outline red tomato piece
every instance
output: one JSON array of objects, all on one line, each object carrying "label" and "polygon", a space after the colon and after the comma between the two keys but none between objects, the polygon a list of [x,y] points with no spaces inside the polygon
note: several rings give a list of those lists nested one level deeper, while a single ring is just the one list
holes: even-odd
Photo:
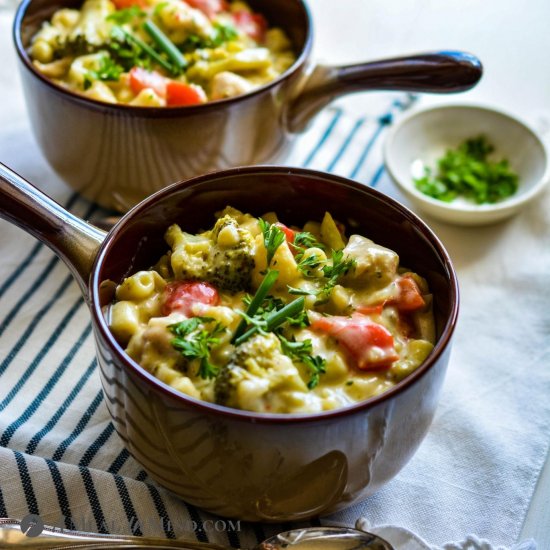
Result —
[{"label": "red tomato piece", "polygon": [[167,105],[172,106],[179,106],[194,105],[204,103],[207,101],[206,93],[199,86],[191,85],[177,81],[169,80],[166,85],[166,93]]},{"label": "red tomato piece", "polygon": [[263,15],[256,13],[251,13],[244,10],[240,10],[233,13],[233,18],[236,26],[239,29],[258,43],[263,43],[268,26],[267,21]]},{"label": "red tomato piece", "polygon": [[[294,243],[295,236],[296,232],[285,225],[277,221],[274,225],[283,231],[286,240],[289,245]],[[291,249],[292,251],[292,246]]]},{"label": "red tomato piece", "polygon": [[361,370],[382,370],[389,369],[394,361],[399,358],[394,346],[393,335],[383,326],[374,322],[364,315],[356,313],[349,317],[333,316],[321,317],[313,322],[311,326],[313,330],[326,333],[333,337],[345,350],[357,368]]},{"label": "red tomato piece", "polygon": [[136,95],[144,89],[149,88],[151,89],[161,97],[165,97],[166,93],[166,77],[155,71],[148,71],[140,67],[135,66],[130,71],[130,86],[132,90]]},{"label": "red tomato piece", "polygon": [[392,302],[400,312],[411,312],[423,308],[425,305],[425,301],[415,280],[410,276],[406,275],[399,278],[397,282],[399,293],[398,297],[394,300]]},{"label": "red tomato piece", "polygon": [[383,304],[378,304],[380,305],[371,306],[359,305],[356,309],[356,311],[365,315],[377,314],[381,314],[383,309]]},{"label": "red tomato piece", "polygon": [[217,14],[223,11],[228,11],[228,3],[224,0],[185,0],[185,3],[192,7],[202,11],[205,15],[211,19]]},{"label": "red tomato piece", "polygon": [[168,315],[175,311],[182,313],[188,317],[194,316],[193,307],[196,303],[201,303],[207,305],[218,305],[220,300],[218,292],[216,288],[207,282],[193,281],[178,281],[173,283],[168,284],[165,289],[165,300],[162,309],[163,315]]},{"label": "red tomato piece", "polygon": [[118,10],[130,8],[134,6],[141,8],[147,7],[147,0],[112,0],[115,6]]}]

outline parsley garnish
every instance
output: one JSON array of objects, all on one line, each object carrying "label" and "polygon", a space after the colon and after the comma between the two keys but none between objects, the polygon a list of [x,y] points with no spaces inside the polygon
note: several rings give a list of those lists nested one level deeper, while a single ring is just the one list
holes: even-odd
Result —
[{"label": "parsley garnish", "polygon": [[233,339],[234,345],[239,345],[258,332],[265,334],[269,332],[273,332],[277,328],[286,322],[297,324],[304,322],[302,313],[304,309],[304,298],[300,297],[280,308],[273,310],[266,315],[260,315],[250,316],[243,312],[239,312],[247,324],[253,325],[245,333],[238,337]]},{"label": "parsley garnish", "polygon": [[262,305],[266,296],[277,280],[279,272],[271,269],[266,275],[257,290],[253,298],[252,297],[247,305],[247,309],[232,339],[233,344],[245,331],[247,324],[247,317],[249,318],[255,315],[258,310]]},{"label": "parsley garnish", "polygon": [[274,255],[279,247],[285,240],[285,234],[280,228],[273,224],[271,224],[259,217],[258,221],[262,232],[267,255],[267,267],[269,268]]},{"label": "parsley garnish", "polygon": [[205,324],[211,323],[215,319],[208,317],[194,317],[168,326],[169,330],[175,335],[170,344],[185,357],[192,360],[199,360],[199,368],[196,374],[204,379],[215,378],[219,372],[219,368],[214,365],[210,362],[210,352],[213,346],[219,344],[220,340],[218,336],[227,329],[217,321],[211,331],[200,327]]},{"label": "parsley garnish", "polygon": [[283,352],[286,355],[306,365],[309,369],[311,373],[310,379],[307,385],[310,390],[316,387],[320,380],[320,374],[326,373],[326,359],[320,356],[312,356],[312,341],[308,339],[301,341],[296,341],[295,339],[289,340],[279,333],[277,335],[280,341]]},{"label": "parsley garnish", "polygon": [[113,60],[108,54],[104,54],[99,61],[99,66],[97,70],[88,70],[84,77],[84,90],[88,89],[92,84],[94,80],[109,81],[118,81],[119,77],[124,72],[124,68]]},{"label": "parsley garnish", "polygon": [[107,16],[106,20],[113,22],[119,25],[126,24],[133,20],[135,18],[142,18],[146,16],[146,12],[139,7],[135,5],[128,8],[117,10],[111,14]]},{"label": "parsley garnish", "polygon": [[319,248],[325,251],[325,245],[316,240],[315,236],[312,233],[305,231],[301,232],[296,232],[294,236],[294,240],[291,245],[297,253],[295,255],[298,262],[307,248]]},{"label": "parsley garnish", "polygon": [[494,203],[511,195],[516,192],[518,185],[518,175],[510,169],[508,161],[504,159],[497,162],[491,162],[487,158],[495,149],[483,135],[464,141],[456,150],[448,150],[443,157],[438,160],[436,173],[426,167],[424,176],[415,180],[415,185],[422,193],[439,200],[450,202],[459,196],[469,199],[477,204]]},{"label": "parsley garnish", "polygon": [[[310,295],[319,296],[315,305],[321,305],[327,301],[333,288],[337,285],[341,278],[356,266],[356,260],[352,258],[344,259],[344,251],[341,249],[332,253],[332,263],[328,263],[322,267],[323,276],[326,280],[323,287],[319,290],[314,290],[308,291],[287,285],[289,294],[303,296]],[[306,275],[309,274],[305,271],[301,271]]]},{"label": "parsley garnish", "polygon": [[216,48],[227,42],[235,40],[239,35],[237,30],[233,26],[216,22],[214,25],[214,29],[212,35],[208,38],[203,38],[195,34],[188,36],[183,43],[178,46],[184,52],[191,52],[197,49]]},{"label": "parsley garnish", "polygon": [[[304,257],[303,253],[297,263],[297,269],[306,276],[311,276],[312,270],[316,269],[321,265],[322,261],[315,253],[305,257]],[[298,256],[295,258],[298,259]]]},{"label": "parsley garnish", "polygon": [[341,277],[345,276],[348,272],[356,266],[356,260],[352,258],[344,259],[344,251],[341,249],[332,253],[332,264],[327,264],[322,268],[324,276],[328,279],[324,286],[318,295],[320,297],[316,304],[321,304],[327,301],[331,291],[338,283]]},{"label": "parsley garnish", "polygon": [[135,65],[146,69],[151,69],[153,60],[137,43],[133,41],[123,32],[122,27],[114,26],[111,32],[110,39],[107,45],[111,57],[127,71],[131,70]]}]

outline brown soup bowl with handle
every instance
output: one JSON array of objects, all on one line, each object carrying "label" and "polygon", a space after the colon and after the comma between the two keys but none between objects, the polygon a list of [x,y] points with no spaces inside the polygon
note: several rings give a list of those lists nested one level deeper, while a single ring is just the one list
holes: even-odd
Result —
[{"label": "brown soup bowl with handle", "polygon": [[27,52],[32,37],[53,12],[62,7],[77,7],[81,0],[23,0],[15,16],[14,35],[24,93],[33,130],[39,145],[50,164],[63,180],[85,196],[106,207],[124,212],[141,200],[170,183],[215,170],[237,166],[281,162],[289,152],[294,137],[305,128],[313,116],[333,99],[343,94],[365,90],[402,90],[442,93],[462,91],[473,87],[482,75],[481,65],[475,57],[461,52],[442,52],[342,67],[312,66],[310,59],[312,40],[312,21],[305,3],[301,0],[250,0],[251,7],[266,16],[271,25],[283,28],[292,41],[297,58],[294,64],[277,79],[244,95],[194,106],[178,107],[140,107],[104,103],[78,95],[58,86],[36,70]]},{"label": "brown soup bowl with handle", "polygon": [[[298,168],[268,167],[237,168],[205,175],[167,187],[136,206],[119,221],[108,234],[75,217],[7,168],[0,164],[0,215],[48,244],[70,267],[90,308],[105,400],[115,428],[131,454],[154,480],[188,502],[219,515],[253,521],[271,522],[300,520],[341,509],[374,493],[398,473],[419,447],[432,421],[448,362],[458,310],[458,282],[447,252],[434,234],[416,215],[380,192],[340,177]],[[322,217],[328,203],[333,215],[355,231],[399,253],[401,263],[427,279],[433,295],[436,341],[433,351],[419,368],[384,394],[341,409],[312,414],[262,414],[233,409],[191,398],[163,383],[132,360],[114,338],[105,319],[105,309],[113,302],[113,286],[129,275],[152,266],[166,249],[163,235],[172,222],[191,232],[210,226],[216,212],[228,204],[257,216],[273,210],[287,223],[299,225]]]}]

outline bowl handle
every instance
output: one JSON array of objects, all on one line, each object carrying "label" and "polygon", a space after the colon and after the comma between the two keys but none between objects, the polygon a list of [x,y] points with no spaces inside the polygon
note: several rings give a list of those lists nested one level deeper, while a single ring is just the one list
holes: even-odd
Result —
[{"label": "bowl handle", "polygon": [[320,65],[315,68],[297,98],[291,103],[288,114],[288,127],[291,132],[298,132],[304,130],[311,118],[330,102],[342,95],[355,92],[373,90],[383,90],[436,93],[454,93],[468,90],[477,84],[482,75],[482,65],[478,58],[468,53],[457,51],[443,51],[344,66],[332,66]]},{"label": "bowl handle", "polygon": [[106,233],[73,215],[12,170],[0,162],[0,217],[14,224],[46,244],[66,263],[78,283],[85,298],[88,299],[88,282],[96,255]]}]

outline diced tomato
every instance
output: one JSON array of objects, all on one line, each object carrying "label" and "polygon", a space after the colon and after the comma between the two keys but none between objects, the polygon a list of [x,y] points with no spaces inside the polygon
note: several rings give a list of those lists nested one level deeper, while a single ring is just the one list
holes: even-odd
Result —
[{"label": "diced tomato", "polygon": [[179,281],[167,285],[165,289],[165,300],[162,309],[163,315],[168,315],[175,311],[182,313],[188,317],[193,316],[193,306],[197,303],[201,303],[207,305],[218,305],[220,300],[218,292],[216,288],[207,282],[191,281]]},{"label": "diced tomato", "polygon": [[[295,236],[296,232],[285,225],[277,221],[274,225],[280,229],[284,233],[286,241],[289,245],[294,243]],[[292,246],[291,249],[292,251]]]},{"label": "diced tomato", "polygon": [[198,9],[211,19],[217,14],[223,11],[228,11],[228,3],[224,0],[185,0],[185,3],[194,8]]},{"label": "diced tomato", "polygon": [[130,8],[136,6],[140,8],[144,8],[148,6],[147,0],[112,0],[115,6],[118,10]]},{"label": "diced tomato", "polygon": [[251,13],[245,10],[240,10],[233,13],[233,20],[238,29],[239,29],[258,43],[263,43],[265,39],[265,35],[268,27],[267,21],[263,15],[255,13]]},{"label": "diced tomato", "polygon": [[191,85],[177,81],[169,80],[166,85],[166,93],[167,105],[172,106],[181,106],[201,104],[207,101],[206,93],[199,86]]},{"label": "diced tomato", "polygon": [[380,314],[382,313],[383,307],[384,304],[380,304],[373,306],[359,305],[356,309],[356,311],[365,315]]},{"label": "diced tomato", "polygon": [[368,317],[359,313],[354,313],[351,317],[331,316],[321,317],[313,322],[311,326],[313,330],[326,333],[336,339],[339,345],[343,347],[356,367],[361,370],[384,370],[390,368],[393,362],[399,358],[394,346],[393,335],[383,326],[374,322]]},{"label": "diced tomato", "polygon": [[399,294],[397,298],[390,303],[395,305],[400,312],[411,312],[423,308],[425,305],[425,301],[415,280],[411,276],[405,275],[398,279],[397,283],[399,290]]},{"label": "diced tomato", "polygon": [[140,67],[135,66],[130,71],[130,86],[132,90],[136,95],[144,89],[149,88],[154,90],[159,96],[164,97],[166,96],[166,85],[167,81],[166,77],[155,71],[148,71]]}]

